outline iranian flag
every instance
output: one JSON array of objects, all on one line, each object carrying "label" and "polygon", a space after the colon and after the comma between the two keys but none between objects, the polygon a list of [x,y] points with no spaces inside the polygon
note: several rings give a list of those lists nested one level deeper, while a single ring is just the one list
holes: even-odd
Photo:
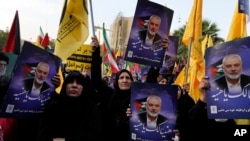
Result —
[{"label": "iranian flag", "polygon": [[107,38],[106,33],[105,25],[103,23],[103,30],[102,28],[103,33],[104,45],[105,49],[107,52],[107,58],[104,59],[107,60],[110,64],[110,68],[111,66],[112,73],[117,73],[119,70],[118,65],[117,65],[114,53],[112,53],[109,43]]},{"label": "iranian flag", "polygon": [[40,25],[40,34],[38,36],[35,44],[41,48],[46,50],[50,50],[51,49],[50,44],[49,36],[47,32],[44,36],[44,33]]},{"label": "iranian flag", "polygon": [[41,43],[44,37],[44,33],[40,25],[39,35],[37,37],[36,43],[35,44],[40,47],[41,47]]}]

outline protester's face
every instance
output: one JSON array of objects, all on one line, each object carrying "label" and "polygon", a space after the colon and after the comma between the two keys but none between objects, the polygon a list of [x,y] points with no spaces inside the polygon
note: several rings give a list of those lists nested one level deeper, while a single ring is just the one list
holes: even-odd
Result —
[{"label": "protester's face", "polygon": [[148,99],[148,100],[146,104],[146,107],[148,115],[152,117],[157,117],[159,115],[161,108],[161,103],[160,99],[156,98],[152,98]]},{"label": "protester's face", "polygon": [[242,72],[242,64],[239,58],[237,57],[230,57],[226,59],[223,64],[223,70],[226,77],[230,79],[238,79],[240,76]]},{"label": "protester's face", "polygon": [[183,89],[185,92],[189,92],[190,88],[190,84],[188,83],[184,83],[183,85]]},{"label": "protester's face", "polygon": [[148,28],[148,32],[152,35],[154,35],[158,32],[160,25],[161,20],[159,18],[153,17],[155,18],[151,18],[149,22]]},{"label": "protester's face", "polygon": [[49,67],[47,65],[43,64],[39,65],[38,65],[35,72],[35,79],[38,84],[42,84],[46,79],[48,75],[49,69]]},{"label": "protester's face", "polygon": [[167,84],[167,80],[168,79],[164,78],[157,83],[159,84]]},{"label": "protester's face", "polygon": [[67,84],[66,87],[66,94],[71,97],[78,97],[82,94],[83,88],[83,86],[75,80],[74,81]]},{"label": "protester's face", "polygon": [[65,70],[66,73],[68,73],[72,70],[68,67],[66,67]]},{"label": "protester's face", "polygon": [[88,70],[85,69],[81,71],[82,75],[87,76],[88,74]]},{"label": "protester's face", "polygon": [[4,75],[6,71],[7,62],[5,61],[0,61],[0,75]]},{"label": "protester's face", "polygon": [[130,76],[127,72],[122,72],[119,77],[118,80],[118,85],[121,90],[126,90],[130,89],[131,85],[131,81],[132,83]]}]

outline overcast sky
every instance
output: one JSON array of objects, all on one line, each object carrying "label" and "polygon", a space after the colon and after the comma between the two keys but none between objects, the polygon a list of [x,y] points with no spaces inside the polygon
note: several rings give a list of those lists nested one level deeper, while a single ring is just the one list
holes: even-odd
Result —
[{"label": "overcast sky", "polygon": [[[5,30],[6,28],[11,26],[16,10],[19,10],[19,15],[21,35],[23,39],[31,41],[35,41],[37,36],[39,33],[39,27],[41,26],[44,32],[48,32],[51,38],[56,38],[58,27],[64,0],[0,0],[0,29]],[[107,29],[114,21],[120,11],[124,16],[129,17],[133,16],[136,8],[137,0],[92,0],[93,13],[94,19],[94,24],[101,27],[104,22]],[[218,28],[220,29],[219,36],[225,39],[227,36],[234,12],[236,5],[238,0],[203,0],[203,19],[206,19],[217,24]],[[171,26],[171,31],[173,31],[184,25],[187,21],[193,5],[194,0],[150,0],[152,1],[166,6],[174,11],[174,15],[173,20]],[[250,33],[249,28],[250,30],[249,23],[247,26],[248,30],[248,34]]]}]

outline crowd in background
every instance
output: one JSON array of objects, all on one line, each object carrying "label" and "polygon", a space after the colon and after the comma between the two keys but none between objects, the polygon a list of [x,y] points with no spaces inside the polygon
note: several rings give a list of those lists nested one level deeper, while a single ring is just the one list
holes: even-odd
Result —
[{"label": "crowd in background", "polygon": [[[125,69],[120,70],[115,76],[110,78],[102,74],[102,58],[100,55],[100,49],[99,42],[96,37],[92,37],[91,45],[93,49],[91,67],[91,72],[87,73],[82,71],[77,71],[64,69],[64,80],[61,80],[59,76],[55,75],[51,80],[56,89],[62,81],[64,81],[59,95],[56,91],[53,94],[53,98],[50,103],[46,105],[44,113],[38,118],[28,118],[16,119],[4,117],[0,117],[0,122],[2,134],[0,140],[9,141],[94,141],[108,140],[121,141],[129,141],[130,137],[129,120],[131,116],[130,102],[131,86],[132,82],[141,81],[143,83],[154,83],[162,85],[175,85],[178,89],[178,93],[176,99],[178,100],[177,107],[177,111],[176,130],[173,131],[173,140],[178,141],[215,140],[218,138],[224,138],[231,133],[231,129],[236,125],[234,121],[230,119],[223,121],[217,121],[213,119],[208,119],[206,110],[205,91],[209,89],[209,84],[205,76],[198,89],[203,92],[197,104],[190,96],[189,91],[189,84],[186,83],[181,86],[174,84],[175,74],[175,69],[172,74],[168,76],[160,73],[160,68],[151,66],[146,74],[140,81],[137,76],[130,73],[132,72]],[[13,78],[8,78],[1,74],[0,77],[1,97],[0,101],[3,102],[9,83]],[[0,71],[8,65],[8,60],[1,53],[0,62]]]}]

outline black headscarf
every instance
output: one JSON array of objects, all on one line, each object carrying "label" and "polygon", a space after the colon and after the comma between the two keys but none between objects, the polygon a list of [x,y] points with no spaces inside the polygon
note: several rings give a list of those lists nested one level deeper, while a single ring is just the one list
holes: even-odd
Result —
[{"label": "black headscarf", "polygon": [[[81,103],[87,99],[88,96],[89,98],[90,92],[90,80],[89,76],[84,76],[78,71],[73,71],[68,74],[63,83],[61,91],[58,97],[58,100],[61,102],[65,103],[65,102],[69,104],[70,103],[74,105],[74,104]],[[79,85],[80,83],[83,87],[83,90],[81,95],[78,97],[73,97],[67,96],[66,91],[66,86],[67,84],[72,82],[76,80]]]},{"label": "black headscarf", "polygon": [[118,85],[119,76],[124,72],[128,73],[130,77],[131,81],[133,81],[133,77],[130,71],[126,70],[127,69],[123,69],[118,72],[116,74],[115,80],[113,86],[114,84],[114,88],[117,90],[121,90],[120,89]]},{"label": "black headscarf", "polygon": [[122,140],[121,139],[125,140],[129,140],[129,118],[126,114],[126,111],[129,106],[130,102],[130,97],[131,89],[125,90],[121,90],[118,85],[119,76],[124,72],[128,73],[130,77],[131,81],[133,81],[133,79],[132,75],[128,70],[124,69],[123,69],[116,73],[115,82],[114,80],[115,95],[114,106],[112,106],[114,109],[116,125],[114,132],[114,134],[118,140]]},{"label": "black headscarf", "polygon": [[0,61],[4,61],[8,64],[9,63],[9,59],[7,55],[6,55],[2,52],[0,52]]}]

